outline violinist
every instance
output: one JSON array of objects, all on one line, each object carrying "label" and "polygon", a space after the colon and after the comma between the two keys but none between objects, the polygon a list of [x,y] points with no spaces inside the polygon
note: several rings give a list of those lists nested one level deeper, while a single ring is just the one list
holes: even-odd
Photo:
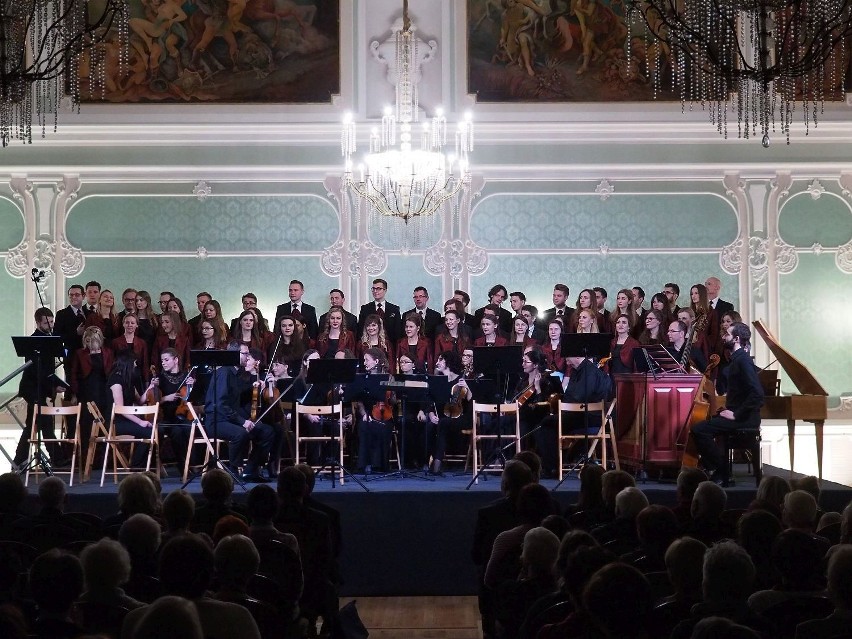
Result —
[{"label": "violinist", "polygon": [[207,391],[205,406],[205,427],[210,437],[217,437],[228,441],[229,461],[231,471],[236,473],[243,460],[250,441],[252,445],[252,450],[242,476],[243,481],[262,483],[269,481],[260,475],[260,469],[267,459],[274,435],[272,428],[265,423],[251,419],[251,407],[242,402],[242,396],[254,386],[257,377],[248,371],[257,363],[250,356],[249,347],[234,340],[227,345],[227,350],[240,352],[240,366],[222,366],[217,369]]},{"label": "violinist", "polygon": [[[142,379],[137,361],[131,350],[125,350],[116,354],[116,359],[107,381],[107,385],[111,392],[114,406],[119,407],[141,405],[145,403],[143,398],[152,387],[142,390]],[[152,423],[135,415],[116,415],[114,421],[116,435],[129,435],[135,438],[147,438],[151,436]],[[130,462],[132,468],[141,468],[145,466],[148,453],[148,445],[136,442],[133,448],[133,453]],[[124,319],[125,325],[129,319],[136,320],[134,315],[126,315]]]},{"label": "violinist", "polygon": [[560,389],[558,379],[548,374],[546,357],[542,351],[532,347],[522,357],[522,375],[515,390],[515,396],[520,406],[519,412],[521,435],[523,439],[540,426],[533,436],[535,447],[542,460],[542,471],[548,475],[555,473],[557,455],[556,416],[551,414],[550,401],[554,394],[558,397]]},{"label": "violinist", "polygon": [[615,319],[615,336],[610,345],[610,350],[609,371],[611,376],[619,374],[634,373],[633,353],[633,349],[640,346],[639,342],[630,335],[630,321],[631,315],[625,314],[620,314]]},{"label": "violinist", "polygon": [[414,363],[415,373],[426,374],[431,370],[433,354],[431,345],[426,337],[421,335],[421,328],[423,321],[420,315],[414,311],[405,315],[403,328],[405,336],[397,342],[396,351],[397,355],[407,354]]},{"label": "violinist", "polygon": [[316,346],[321,358],[328,359],[334,358],[336,353],[347,349],[355,350],[354,334],[349,330],[342,308],[334,305],[324,317],[324,321]]},{"label": "violinist", "polygon": [[[470,390],[462,376],[463,367],[461,359],[454,351],[445,351],[438,356],[435,367],[436,374],[446,376],[452,385],[450,402],[442,408],[440,417],[434,409],[426,415],[421,411],[418,415],[418,420],[426,425],[427,429],[426,441],[430,444],[434,441],[433,459],[430,472],[435,475],[441,475],[441,466],[448,444],[453,448],[459,448],[463,445],[461,431],[470,427],[471,422],[470,399]],[[430,451],[426,450],[424,458],[428,459]]]},{"label": "violinist", "polygon": [[[383,472],[387,464],[389,453],[392,428],[391,421],[393,417],[389,393],[382,392],[378,398],[367,393],[362,394],[355,407],[359,417],[358,429],[359,445],[357,468],[368,476],[375,469]],[[371,347],[365,350],[363,354],[364,371],[367,376],[387,374],[388,362],[385,352],[381,348]]]},{"label": "violinist", "polygon": [[449,308],[445,310],[444,321],[444,330],[437,332],[434,342],[433,349],[433,353],[441,353],[447,350],[453,351],[460,355],[470,342],[469,337],[469,328],[462,323],[462,316],[459,311],[453,308]]},{"label": "violinist", "polygon": [[[159,390],[160,418],[160,423],[169,429],[167,433],[171,439],[173,449],[177,460],[185,459],[188,444],[190,429],[189,413],[185,409],[185,404],[188,398],[188,392],[194,385],[195,379],[186,375],[181,364],[182,360],[178,351],[168,346],[160,353],[161,371],[152,378],[151,384]],[[165,320],[169,313],[165,313],[160,320]]]},{"label": "violinist", "polygon": [[190,344],[187,333],[178,313],[171,311],[166,311],[160,317],[160,324],[161,330],[156,336],[150,361],[155,364],[161,362],[161,356],[168,348],[176,351],[181,362],[189,362]]}]

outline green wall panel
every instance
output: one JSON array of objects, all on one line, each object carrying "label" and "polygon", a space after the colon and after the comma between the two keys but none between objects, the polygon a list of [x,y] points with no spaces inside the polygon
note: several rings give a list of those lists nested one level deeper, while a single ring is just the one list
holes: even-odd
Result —
[{"label": "green wall panel", "polygon": [[682,307],[688,303],[689,287],[696,282],[703,283],[708,275],[716,275],[722,281],[722,297],[738,307],[737,278],[720,272],[717,254],[679,255],[662,255],[559,256],[553,255],[492,255],[487,272],[476,278],[471,288],[471,308],[478,308],[486,303],[488,290],[496,283],[502,283],[508,291],[519,290],[526,294],[528,302],[543,310],[552,306],[553,285],[558,282],[566,283],[571,291],[570,301],[573,306],[581,289],[602,286],[608,291],[607,308],[614,308],[616,294],[619,289],[640,286],[646,291],[646,307],[650,306],[650,297],[660,291],[666,282],[673,281],[681,287],[681,294],[677,301]]},{"label": "green wall panel", "polygon": [[[780,303],[780,332],[777,336],[786,349],[804,363],[831,395],[837,396],[843,393],[852,393],[852,368],[849,364],[849,350],[852,345],[852,325],[849,321],[849,301],[842,291],[849,291],[852,284],[852,276],[843,273],[836,268],[833,255],[800,254],[798,267],[794,272],[779,277]],[[785,376],[782,382],[782,391],[786,393],[796,392],[795,388]]]},{"label": "green wall panel", "polygon": [[[387,300],[392,303],[398,305],[403,313],[413,307],[413,289],[417,286],[425,286],[430,294],[429,307],[439,312],[443,311],[442,305],[445,300],[441,289],[441,278],[431,275],[424,270],[422,254],[405,256],[401,255],[389,255],[385,272],[378,276],[388,281]],[[372,293],[368,289],[363,295],[364,302],[372,300]],[[358,314],[358,308],[351,308],[352,313]],[[350,306],[356,306],[353,302]]]},{"label": "green wall panel", "polygon": [[[7,336],[0,340],[0,376],[4,376],[23,362],[15,353],[11,340],[8,336],[30,334],[34,329],[33,317],[26,318],[22,312],[7,312],[0,315],[0,335]],[[5,252],[15,247],[22,241],[24,233],[24,223],[20,210],[12,201],[0,197],[0,244]],[[23,308],[25,279],[15,279],[3,268],[0,272],[0,297],[6,301],[9,309],[13,310]],[[19,377],[0,389],[0,395],[14,395],[17,391]]]},{"label": "green wall panel", "polygon": [[838,197],[826,195],[815,201],[806,192],[788,199],[779,213],[779,234],[786,243],[799,247],[809,247],[816,243],[828,247],[834,247],[847,243],[852,237],[852,213],[847,202]]},{"label": "green wall panel", "polygon": [[22,215],[19,208],[11,201],[5,198],[0,197],[0,245],[4,250],[8,250],[16,246],[22,241],[24,232],[24,223]]},{"label": "green wall panel", "polygon": [[479,245],[491,249],[532,248],[594,248],[606,243],[610,248],[650,248],[654,247],[699,248],[723,246],[734,240],[737,233],[736,216],[730,204],[722,198],[710,195],[631,195],[612,197],[605,201],[596,196],[555,194],[551,195],[507,194],[488,197],[475,207],[471,223],[471,237]]},{"label": "green wall panel", "polygon": [[315,251],[331,245],[337,238],[338,217],[331,203],[319,197],[305,195],[273,197],[241,197],[231,196],[213,197],[200,201],[194,197],[154,196],[83,197],[70,211],[67,224],[67,236],[72,244],[86,251],[193,251],[201,245],[209,251]]}]

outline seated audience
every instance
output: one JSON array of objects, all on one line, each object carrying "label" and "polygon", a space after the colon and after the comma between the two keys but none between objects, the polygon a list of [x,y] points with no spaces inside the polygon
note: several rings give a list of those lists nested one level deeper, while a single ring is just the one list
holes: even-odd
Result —
[{"label": "seated audience", "polygon": [[835,607],[833,613],[826,618],[803,622],[797,626],[794,639],[814,639],[837,638],[848,636],[852,622],[852,548],[848,545],[841,545],[833,550],[828,562],[827,574],[828,594]]},{"label": "seated audience", "polygon": [[195,512],[191,528],[193,532],[204,532],[212,537],[213,531],[217,521],[228,514],[247,520],[242,513],[235,510],[231,502],[234,484],[233,479],[229,473],[219,468],[214,468],[203,474],[201,481],[201,485],[204,501],[195,508]]},{"label": "seated audience", "polygon": [[57,549],[46,551],[34,560],[29,573],[29,586],[31,595],[38,609],[38,615],[32,627],[32,636],[41,639],[74,639],[86,633],[74,620],[72,614],[73,605],[83,591],[83,570],[79,559],[75,556]]},{"label": "seated audience", "polygon": [[674,541],[665,552],[664,560],[669,581],[674,591],[672,594],[657,601],[651,616],[651,635],[658,637],[669,637],[675,626],[680,622],[690,617],[692,607],[702,601],[702,576],[704,557],[707,547],[702,542],[690,537],[683,537]]},{"label": "seated audience", "polygon": [[682,530],[683,534],[691,536],[709,545],[725,538],[733,536],[733,532],[721,517],[727,503],[727,495],[722,487],[711,481],[702,481],[696,489],[691,506],[691,520]]},{"label": "seated audience", "polygon": [[[631,566],[617,562],[603,567],[594,574],[583,591],[583,604],[594,627],[598,629],[606,639],[635,639],[648,638],[647,630],[652,604],[651,588],[646,578],[637,570]],[[626,598],[623,593],[631,593]],[[612,605],[617,600],[619,605]]]},{"label": "seated audience", "polygon": [[195,605],[190,601],[184,598],[175,596],[165,596],[160,598],[150,606],[146,607],[129,639],[204,639],[202,625]]}]

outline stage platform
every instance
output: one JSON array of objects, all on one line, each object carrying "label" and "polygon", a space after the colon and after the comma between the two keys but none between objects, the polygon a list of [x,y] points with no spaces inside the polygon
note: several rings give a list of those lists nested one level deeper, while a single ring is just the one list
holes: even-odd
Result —
[{"label": "stage platform", "polygon": [[[472,475],[455,476],[449,473],[432,481],[413,478],[372,478],[366,483],[369,493],[351,479],[334,487],[327,478],[317,481],[316,498],[340,510],[343,529],[341,568],[343,579],[342,596],[381,596],[476,595],[476,574],[470,555],[477,509],[500,497],[500,476],[493,475],[467,489]],[[81,510],[103,516],[115,513],[117,488],[108,477],[103,489],[94,481],[70,488],[69,510]],[[737,470],[736,485],[727,489],[729,508],[745,508],[756,493],[754,479],[743,475],[744,468]],[[827,511],[841,511],[852,498],[852,488],[824,480],[821,507]],[[647,482],[638,484],[652,503],[675,505],[675,487],[673,483]],[[578,479],[571,477],[552,493],[564,507],[576,501],[579,485]],[[163,494],[181,486],[180,478],[163,478]],[[789,478],[789,471],[764,465],[764,473]],[[186,488],[200,499],[200,483],[197,479]],[[234,500],[243,502],[246,493],[237,486]],[[556,487],[556,480],[545,480],[541,483],[552,490]],[[30,492],[36,492],[35,484],[31,481]]]}]

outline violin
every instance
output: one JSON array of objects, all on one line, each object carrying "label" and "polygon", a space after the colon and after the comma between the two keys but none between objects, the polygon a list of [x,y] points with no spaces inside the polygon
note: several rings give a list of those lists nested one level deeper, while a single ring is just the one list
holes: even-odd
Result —
[{"label": "violin", "polygon": [[379,401],[375,403],[371,411],[372,420],[385,421],[393,419],[393,412],[394,396],[392,391],[388,390],[383,401]]},{"label": "violin", "polygon": [[152,406],[160,402],[162,398],[162,393],[158,385],[154,385],[153,381],[157,378],[157,371],[156,366],[152,364],[149,368],[152,378],[152,380],[147,389],[144,396],[144,401],[146,405]]},{"label": "violin", "polygon": [[252,388],[252,395],[249,421],[256,422],[259,408],[260,400],[259,368],[255,370],[256,380],[257,383],[253,383]]},{"label": "violin", "polygon": [[175,411],[175,415],[189,419],[190,415],[190,412],[188,407],[189,397],[192,391],[192,385],[188,384],[184,384],[179,389],[177,393],[178,405]]},{"label": "violin", "polygon": [[523,406],[532,396],[536,394],[535,386],[534,384],[530,384],[517,394],[514,399],[518,404],[519,406]]},{"label": "violin", "polygon": [[451,390],[450,400],[444,405],[443,410],[445,417],[450,418],[457,418],[462,414],[463,410],[462,402],[466,401],[470,397],[470,392],[469,388],[457,383]]}]

